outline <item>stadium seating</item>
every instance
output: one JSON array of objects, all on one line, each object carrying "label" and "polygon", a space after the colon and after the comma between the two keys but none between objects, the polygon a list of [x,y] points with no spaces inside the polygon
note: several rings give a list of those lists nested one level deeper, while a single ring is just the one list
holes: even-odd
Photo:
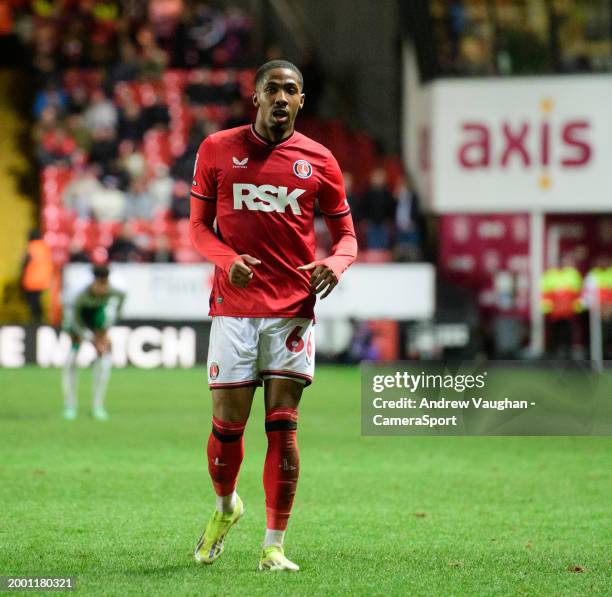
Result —
[{"label": "stadium seating", "polygon": [[[167,107],[170,120],[169,127],[155,127],[146,131],[138,148],[142,152],[146,165],[145,175],[150,180],[159,165],[170,167],[187,149],[192,128],[197,121],[208,123],[220,129],[230,114],[228,105],[224,103],[197,104],[189,102],[185,94],[186,87],[196,80],[196,70],[169,69],[156,81],[121,81],[115,84],[112,93],[112,100],[119,109],[133,102],[143,109],[153,105],[159,95]],[[71,246],[79,247],[92,257],[97,248],[108,249],[121,229],[121,222],[98,222],[80,217],[63,205],[62,196],[64,190],[75,174],[76,168],[61,164],[41,167],[41,223],[44,234],[51,247],[56,264],[60,266],[70,259]],[[367,186],[369,173],[374,166],[381,165],[385,168],[391,185],[397,181],[403,170],[399,158],[377,159],[374,141],[363,132],[350,130],[340,121],[324,121],[310,116],[298,119],[298,129],[331,149],[343,168],[354,174],[356,192],[362,192]],[[175,261],[187,264],[203,260],[190,244],[186,220],[174,222],[168,212],[157,213],[151,222],[134,221],[132,229],[147,246],[155,249],[158,237],[165,236]],[[63,87],[69,98],[82,86],[90,93],[104,86],[104,78],[100,70],[80,70],[70,69],[63,74]],[[210,84],[219,88],[235,78],[246,107],[250,105],[250,97],[254,73],[252,69],[233,70],[225,69],[210,70]],[[381,262],[392,260],[391,251],[365,251],[362,261]]]}]

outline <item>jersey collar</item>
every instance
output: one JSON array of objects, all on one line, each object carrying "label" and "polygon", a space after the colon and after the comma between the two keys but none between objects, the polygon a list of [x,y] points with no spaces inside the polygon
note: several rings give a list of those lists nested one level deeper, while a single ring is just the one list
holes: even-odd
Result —
[{"label": "jersey collar", "polygon": [[295,134],[295,128],[289,137],[279,142],[272,142],[261,135],[255,130],[254,123],[250,127],[250,132],[252,137],[260,144],[272,149],[285,146],[291,142],[294,138]]}]

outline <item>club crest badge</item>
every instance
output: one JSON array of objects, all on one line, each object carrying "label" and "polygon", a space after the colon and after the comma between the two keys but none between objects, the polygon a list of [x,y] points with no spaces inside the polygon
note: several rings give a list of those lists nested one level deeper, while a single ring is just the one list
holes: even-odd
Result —
[{"label": "club crest badge", "polygon": [[313,170],[311,165],[308,161],[304,160],[298,160],[294,163],[293,168],[294,174],[300,178],[304,179],[309,178],[312,174]]},{"label": "club crest badge", "polygon": [[219,374],[219,367],[218,363],[214,362],[212,362],[209,369],[209,376],[211,380],[216,380]]}]

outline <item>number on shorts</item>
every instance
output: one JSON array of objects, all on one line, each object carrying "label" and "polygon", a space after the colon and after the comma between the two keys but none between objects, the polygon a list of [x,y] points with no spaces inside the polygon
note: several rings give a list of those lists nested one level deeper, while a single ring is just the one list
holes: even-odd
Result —
[{"label": "number on shorts", "polygon": [[312,357],[312,332],[309,332],[308,337],[306,349],[306,350],[307,357],[309,364]]},{"label": "number on shorts", "polygon": [[296,326],[293,330],[288,337],[286,341],[286,347],[292,352],[299,353],[304,347],[304,341],[299,335],[302,329],[302,326]]}]

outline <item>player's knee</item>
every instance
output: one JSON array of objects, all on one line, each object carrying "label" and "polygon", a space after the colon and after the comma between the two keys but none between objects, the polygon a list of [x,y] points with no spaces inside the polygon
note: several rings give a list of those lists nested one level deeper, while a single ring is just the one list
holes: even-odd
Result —
[{"label": "player's knee", "polygon": [[250,413],[255,387],[244,387],[246,388],[226,389],[213,389],[212,396],[213,416],[222,421],[233,423],[242,423],[248,420]]},{"label": "player's knee", "polygon": [[297,411],[300,402],[303,389],[303,384],[294,380],[286,378],[272,378],[267,381],[266,404],[266,412],[276,409],[283,408],[288,408]]}]

